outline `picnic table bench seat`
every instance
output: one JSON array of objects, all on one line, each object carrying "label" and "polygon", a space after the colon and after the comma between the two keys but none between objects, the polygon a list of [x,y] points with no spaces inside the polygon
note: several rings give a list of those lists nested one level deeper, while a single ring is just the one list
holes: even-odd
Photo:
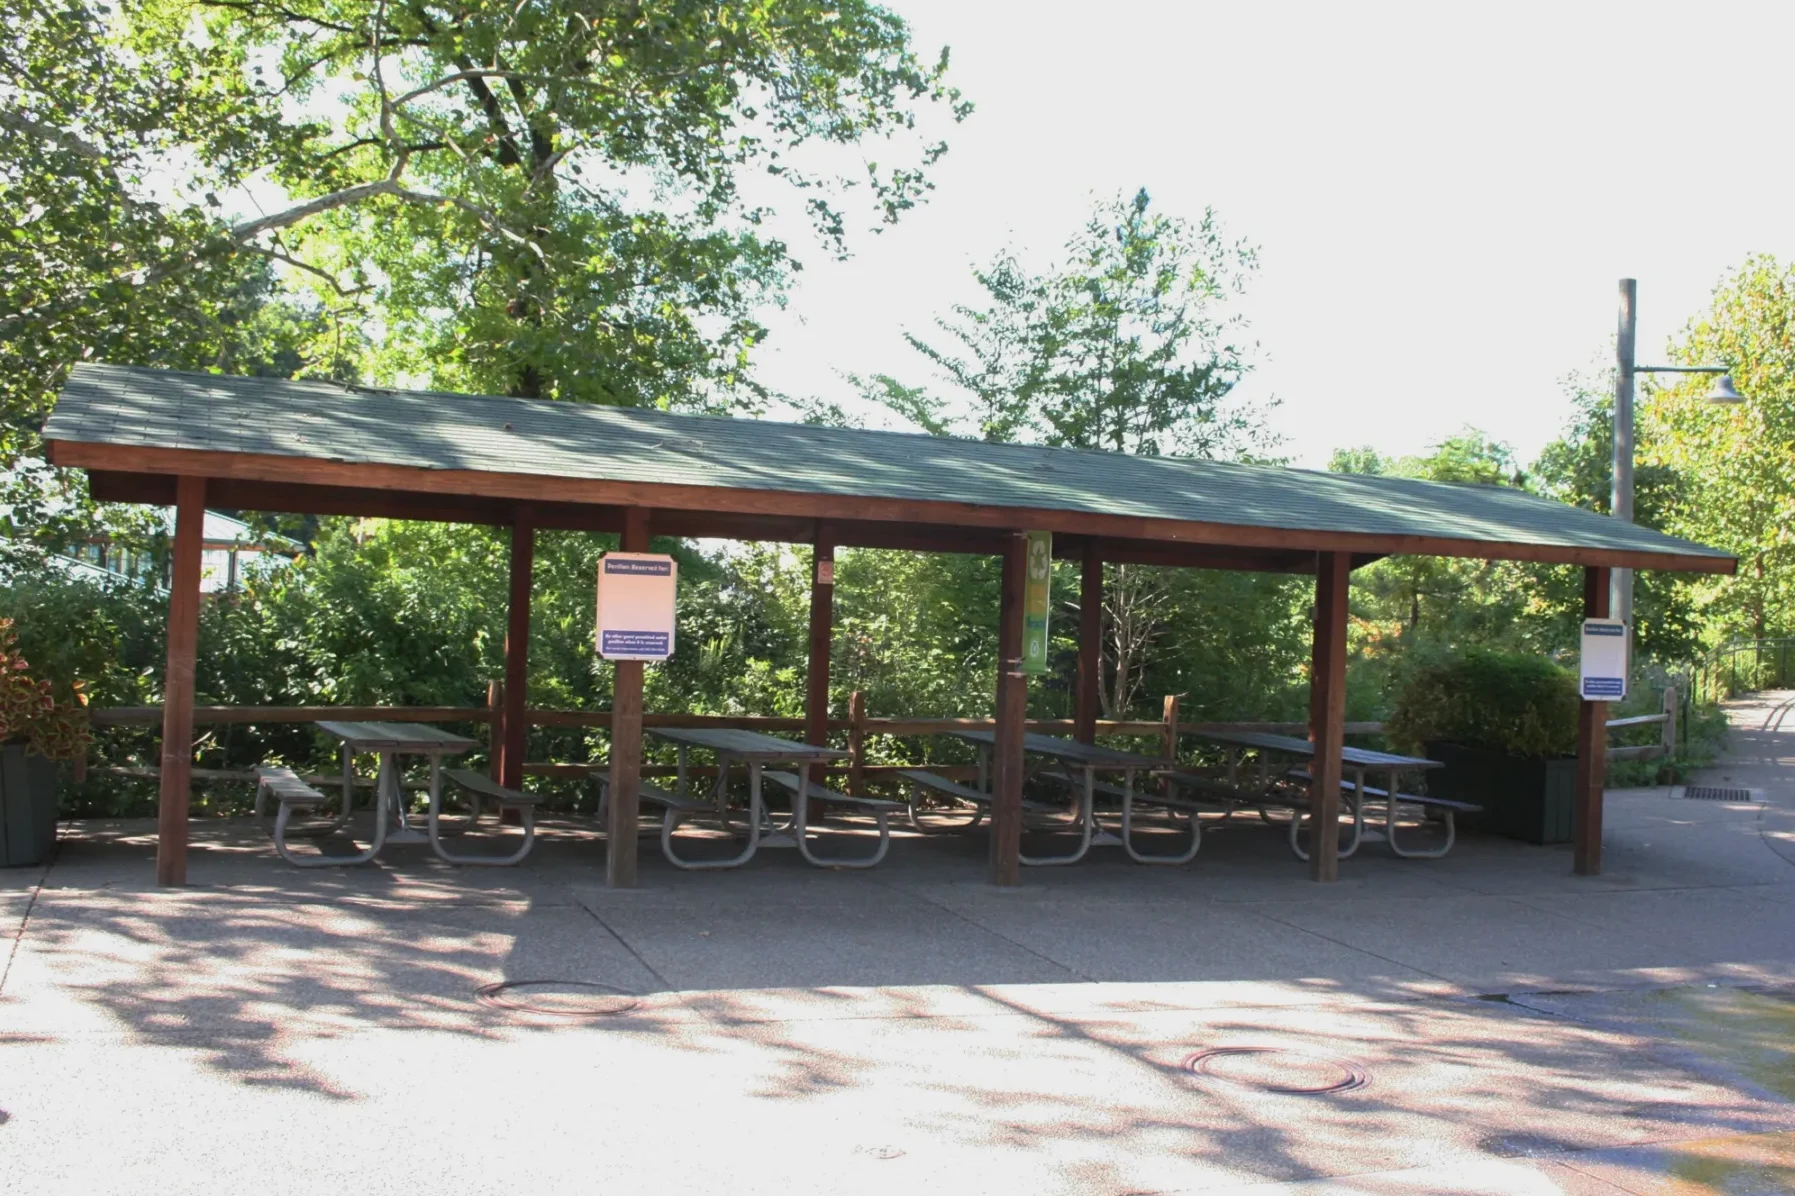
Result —
[{"label": "picnic table bench seat", "polygon": [[642,781],[638,781],[638,793],[639,799],[669,810],[676,810],[684,814],[711,809],[711,803],[676,793]]},{"label": "picnic table bench seat", "polygon": [[[1161,793],[1151,789],[1139,788],[1131,790],[1124,786],[1099,780],[1092,780],[1093,795],[1116,801],[1128,799],[1138,803],[1190,813],[1194,813],[1211,807],[1206,805]],[[1084,784],[1082,779],[1064,771],[1048,769],[1038,774],[1044,779],[1078,788]]]},{"label": "picnic table bench seat", "polygon": [[501,809],[519,809],[533,808],[540,799],[535,795],[505,787],[485,775],[470,769],[445,769],[444,775],[483,799],[490,800]]},{"label": "picnic table bench seat", "polygon": [[[977,827],[993,800],[991,794],[923,769],[901,769],[892,774],[909,782],[912,799],[906,804],[909,820],[914,829],[922,833],[940,833],[944,831],[968,831]],[[921,820],[919,806],[923,790],[972,805],[972,817],[967,821],[946,826],[931,826]],[[1062,807],[1025,798],[1023,804],[1024,813],[1064,813]]]},{"label": "picnic table bench seat", "polygon": [[[1385,802],[1385,839],[1393,854],[1403,858],[1440,858],[1449,852],[1456,839],[1455,813],[1480,813],[1483,807],[1473,803],[1421,794],[1391,793],[1388,789],[1367,785],[1361,786],[1351,779],[1343,777],[1340,781],[1342,791],[1356,792],[1361,800],[1373,799]],[[1399,841],[1397,830],[1399,804],[1409,804],[1442,812],[1446,840],[1438,849],[1424,851],[1404,848]],[[1313,782],[1310,770],[1298,767],[1285,774],[1291,779],[1305,783]]]},{"label": "picnic table bench seat", "polygon": [[[687,817],[698,813],[715,812],[716,804],[654,785],[644,780],[637,780],[638,801],[659,807],[663,811],[660,840],[663,855],[674,867],[688,871],[718,870],[738,867],[751,859],[758,846],[761,828],[757,819],[750,816],[747,846],[734,856],[716,859],[697,859],[682,857],[675,848],[675,834]],[[604,820],[609,793],[608,776],[599,771],[601,790],[600,819]],[[726,832],[731,829],[725,821],[723,828]]]},{"label": "picnic table bench seat", "polygon": [[262,815],[264,796],[273,796],[279,803],[297,808],[311,808],[328,803],[326,796],[299,777],[291,768],[276,766],[259,766],[254,770],[258,781],[256,800],[256,814]]},{"label": "picnic table bench seat", "polygon": [[440,826],[440,791],[433,791],[429,823],[432,846],[441,858],[457,865],[506,866],[520,863],[532,849],[534,838],[534,811],[539,800],[538,796],[504,786],[471,768],[444,769],[444,775],[470,794],[471,815],[469,828],[478,823],[482,812],[482,803],[490,800],[500,811],[514,810],[519,813],[523,833],[521,845],[510,855],[473,855],[451,852],[442,845]]},{"label": "picnic table bench seat", "polygon": [[[885,814],[901,811],[906,808],[906,803],[887,799],[862,796],[853,796],[830,790],[817,783],[811,783],[806,786],[806,792],[810,799],[865,809],[870,812]],[[798,791],[800,781],[796,773],[767,770],[762,773],[763,778],[794,794]]]},{"label": "picnic table bench seat", "polygon": [[[909,809],[906,803],[884,799],[843,794],[816,784],[803,783],[797,773],[774,770],[762,770],[762,777],[794,795],[794,820],[791,831],[797,847],[807,862],[823,867],[842,868],[871,868],[882,860],[889,848],[889,829],[888,818],[891,813]],[[813,799],[873,814],[877,824],[879,840],[878,847],[870,856],[858,858],[828,857],[818,856],[809,847],[807,822],[808,802]],[[795,800],[801,786],[806,798],[801,802]]]},{"label": "picnic table bench seat", "polygon": [[342,812],[329,822],[296,830],[289,825],[295,811],[310,811],[328,804],[330,799],[300,777],[291,768],[280,766],[258,766],[255,770],[257,785],[254,804],[254,816],[266,825],[265,801],[272,796],[278,807],[270,831],[277,854],[285,862],[295,867],[308,868],[335,866],[359,863],[372,859],[385,839],[382,831],[377,828],[375,846],[357,854],[341,856],[322,854],[300,855],[293,852],[287,840],[293,834],[316,838],[330,835],[348,822],[353,795],[345,789]]},{"label": "picnic table bench seat", "polygon": [[[1090,793],[1093,800],[1099,796],[1119,802],[1121,806],[1121,845],[1132,860],[1143,864],[1183,864],[1193,859],[1200,849],[1202,831],[1198,804],[1178,798],[1150,791],[1142,791],[1097,780],[1090,778]],[[1170,811],[1175,824],[1178,813],[1184,815],[1190,837],[1189,845],[1184,851],[1172,854],[1148,854],[1137,849],[1132,840],[1134,807],[1137,803]],[[1067,769],[1047,769],[1038,774],[1043,779],[1066,785],[1076,794],[1083,795],[1086,780]]]},{"label": "picnic table bench seat", "polygon": [[[721,870],[738,867],[750,860],[758,848],[762,829],[757,819],[751,816],[749,820],[747,845],[735,855],[716,859],[698,859],[681,856],[675,845],[675,835],[688,816],[720,810],[715,802],[700,799],[638,779],[636,788],[639,802],[658,807],[662,812],[660,839],[663,856],[674,867],[687,871]],[[609,761],[596,761],[591,766],[591,774],[601,787],[597,818],[602,825],[607,823],[610,794]],[[725,820],[721,829],[727,832],[733,830]]]}]

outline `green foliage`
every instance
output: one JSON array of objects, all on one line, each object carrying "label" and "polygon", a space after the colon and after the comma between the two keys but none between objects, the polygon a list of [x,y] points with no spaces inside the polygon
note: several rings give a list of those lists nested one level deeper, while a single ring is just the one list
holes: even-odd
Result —
[{"label": "green foliage", "polygon": [[[270,246],[303,265],[330,290],[361,298],[386,330],[374,372],[427,374],[438,388],[617,403],[706,407],[756,402],[749,355],[764,334],[754,311],[778,296],[795,261],[785,241],[769,233],[782,198],[794,197],[826,246],[844,253],[852,220],[844,200],[862,197],[876,227],[894,222],[929,191],[928,168],[946,148],[918,132],[919,111],[938,103],[956,120],[970,109],[946,82],[946,52],[931,64],[916,57],[905,21],[876,4],[778,0],[722,6],[681,1],[648,7],[567,0],[449,5],[368,0],[247,1],[147,0],[132,13],[133,50],[157,66],[189,65],[189,90],[246,87],[254,119],[272,125],[266,146],[241,146],[231,125],[198,140],[201,159],[267,170],[294,204],[225,230],[230,243]],[[218,59],[190,65],[196,44],[219,47]],[[823,152],[860,145],[857,156]]]},{"label": "green foliage", "polygon": [[83,755],[91,738],[85,713],[86,697],[82,680],[76,679],[58,686],[47,676],[34,676],[31,664],[19,650],[11,619],[0,618],[0,744],[23,741],[30,751],[54,759],[75,760]]},{"label": "green foliage", "polygon": [[1710,311],[1691,323],[1673,355],[1684,364],[1728,365],[1745,404],[1717,407],[1702,400],[1711,380],[1699,376],[1648,397],[1640,409],[1640,456],[1647,464],[1674,472],[1682,483],[1665,504],[1663,524],[1668,531],[1730,550],[1741,559],[1738,576],[1693,582],[1692,602],[1699,611],[1711,644],[1739,636],[1761,638],[1795,631],[1795,424],[1795,268],[1762,255],[1748,260],[1716,289]]},{"label": "green foliage", "polygon": [[1447,742],[1529,758],[1552,758],[1574,754],[1579,697],[1573,676],[1541,656],[1474,648],[1416,669],[1405,685],[1387,722],[1387,738],[1401,749],[1419,752],[1427,742]]},{"label": "green foliage", "polygon": [[906,339],[933,365],[967,415],[947,400],[883,375],[861,383],[863,392],[936,435],[960,430],[993,441],[1033,440],[1050,444],[1138,453],[1236,457],[1260,454],[1269,447],[1262,411],[1229,401],[1228,394],[1250,366],[1243,321],[1226,307],[1256,266],[1256,252],[1244,243],[1227,241],[1209,210],[1197,223],[1151,211],[1147,191],[1099,204],[1089,221],[1067,244],[1060,266],[1032,275],[1012,250],[973,274],[988,297],[984,307],[960,306],[936,324],[955,344],[944,349],[912,334]]}]

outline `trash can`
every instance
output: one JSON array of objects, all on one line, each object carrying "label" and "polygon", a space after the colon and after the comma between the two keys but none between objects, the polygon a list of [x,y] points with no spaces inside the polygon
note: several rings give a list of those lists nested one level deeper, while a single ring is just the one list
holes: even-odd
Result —
[{"label": "trash can", "polygon": [[41,755],[29,753],[24,744],[0,745],[0,867],[20,867],[42,863],[49,855],[56,838],[56,794],[57,770],[53,761]]}]

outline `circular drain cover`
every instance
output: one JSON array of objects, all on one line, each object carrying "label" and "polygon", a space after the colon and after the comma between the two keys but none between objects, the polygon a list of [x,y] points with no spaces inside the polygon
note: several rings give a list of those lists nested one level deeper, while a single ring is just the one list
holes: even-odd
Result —
[{"label": "circular drain cover", "polygon": [[1192,1073],[1236,1085],[1278,1094],[1301,1095],[1321,1095],[1350,1091],[1364,1086],[1369,1080],[1368,1074],[1358,1066],[1342,1059],[1272,1047],[1241,1046],[1208,1049],[1189,1056],[1182,1065]]},{"label": "circular drain cover", "polygon": [[560,980],[515,980],[486,985],[476,990],[476,998],[483,1004],[508,1011],[567,1017],[593,1017],[620,1014],[636,1008],[641,1002],[638,996],[620,988],[592,982]]}]

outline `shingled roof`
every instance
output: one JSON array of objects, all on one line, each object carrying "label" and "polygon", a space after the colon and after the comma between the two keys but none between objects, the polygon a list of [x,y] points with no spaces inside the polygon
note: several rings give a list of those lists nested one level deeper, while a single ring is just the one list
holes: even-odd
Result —
[{"label": "shingled roof", "polygon": [[296,503],[324,490],[609,507],[633,505],[743,519],[766,519],[770,539],[788,539],[793,518],[944,528],[1034,528],[1134,542],[1231,545],[1286,551],[1417,552],[1730,573],[1737,563],[1726,553],[1514,489],[1012,444],[513,398],[355,388],[319,382],[232,377],[87,363],[76,367],[43,433],[53,462],[87,468],[124,497],[157,498],[145,480],[187,473],[232,480],[240,499],[266,484],[266,498]]}]

